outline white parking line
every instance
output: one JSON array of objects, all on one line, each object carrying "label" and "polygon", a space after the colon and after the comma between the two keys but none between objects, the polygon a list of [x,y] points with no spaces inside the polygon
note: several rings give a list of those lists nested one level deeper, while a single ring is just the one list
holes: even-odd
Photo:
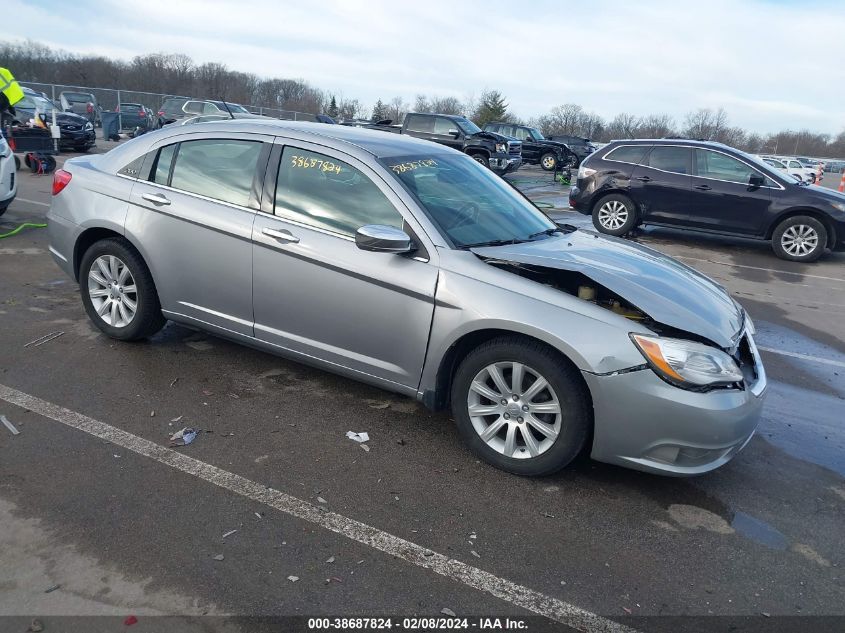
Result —
[{"label": "white parking line", "polygon": [[49,207],[50,205],[49,203],[45,203],[18,197],[16,197],[15,200],[17,202],[23,202],[40,206]]},{"label": "white parking line", "polygon": [[757,345],[758,350],[770,353],[792,357],[828,365],[845,368],[845,362],[799,353],[775,349]]},{"label": "white parking line", "polygon": [[701,258],[697,258],[680,255],[671,255],[676,259],[703,262],[719,265],[756,270],[772,273],[792,275],[809,278],[833,281],[845,283],[845,279],[816,275],[800,273],[800,272],[789,271],[744,265]]},{"label": "white parking line", "polygon": [[514,605],[581,631],[601,633],[635,633],[634,629],[624,625],[428,549],[412,542],[336,513],[327,511],[300,499],[240,476],[71,410],[0,384],[0,399],[71,427],[270,507],[314,524],[402,560],[498,598]]}]

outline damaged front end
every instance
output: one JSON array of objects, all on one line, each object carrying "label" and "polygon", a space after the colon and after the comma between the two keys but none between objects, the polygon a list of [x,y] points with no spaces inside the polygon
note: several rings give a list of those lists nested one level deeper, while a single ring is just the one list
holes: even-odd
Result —
[{"label": "damaged front end", "polygon": [[744,313],[723,288],[692,269],[655,251],[620,240],[610,239],[579,231],[572,231],[564,236],[512,245],[472,249],[473,253],[490,265],[563,292],[635,322],[657,335],[630,334],[632,342],[642,354],[645,361],[661,379],[682,389],[705,392],[715,389],[746,389],[760,382],[762,367],[753,340],[748,332]]}]

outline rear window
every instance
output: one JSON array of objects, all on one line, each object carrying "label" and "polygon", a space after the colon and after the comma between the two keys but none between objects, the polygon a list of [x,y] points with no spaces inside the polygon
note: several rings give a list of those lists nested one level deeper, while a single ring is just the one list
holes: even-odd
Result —
[{"label": "rear window", "polygon": [[672,146],[655,146],[649,155],[647,160],[644,164],[650,167],[664,171],[681,174],[690,174],[689,168],[691,156],[690,148],[686,147]]},{"label": "rear window", "polygon": [[166,99],[162,105],[161,110],[168,114],[182,114],[183,112],[181,109],[182,105],[188,100],[182,99]]},{"label": "rear window", "polygon": [[434,126],[434,117],[430,117],[411,115],[407,115],[406,130],[414,132],[433,132]]},{"label": "rear window", "polygon": [[627,145],[615,148],[605,155],[604,159],[634,164],[639,164],[649,147],[645,145]]}]

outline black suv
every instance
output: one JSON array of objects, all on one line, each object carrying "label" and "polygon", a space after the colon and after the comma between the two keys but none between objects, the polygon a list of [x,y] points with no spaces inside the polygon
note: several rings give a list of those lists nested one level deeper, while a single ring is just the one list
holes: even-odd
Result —
[{"label": "black suv", "polygon": [[614,141],[586,159],[579,170],[576,185],[570,190],[569,203],[574,210],[592,216],[594,225],[601,232],[620,237],[642,224],[681,228],[771,241],[776,255],[784,259],[806,262],[817,260],[826,248],[845,248],[845,194],[801,182],[736,149],[714,142],[666,139]]},{"label": "black suv", "polygon": [[599,148],[588,138],[566,135],[551,135],[550,139],[556,141],[565,143],[575,155],[577,159],[575,166],[580,166],[581,162],[588,156]]},{"label": "black suv", "polygon": [[551,171],[577,165],[578,159],[575,153],[564,143],[546,139],[540,131],[536,128],[508,123],[495,122],[486,124],[483,131],[501,134],[522,141],[522,158],[524,163],[533,164],[539,164],[545,171]]}]

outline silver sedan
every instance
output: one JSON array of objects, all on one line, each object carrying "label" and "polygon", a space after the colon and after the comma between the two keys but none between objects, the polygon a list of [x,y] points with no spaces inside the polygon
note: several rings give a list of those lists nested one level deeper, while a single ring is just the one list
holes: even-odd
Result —
[{"label": "silver sedan", "polygon": [[55,173],[49,223],[52,255],[60,267],[79,283],[82,302],[92,321],[108,336],[125,341],[153,336],[169,319],[418,399],[432,409],[450,408],[466,444],[487,462],[513,473],[539,476],[562,468],[584,450],[598,460],[663,474],[688,475],[709,471],[729,461],[754,435],[767,383],[747,314],[720,286],[677,261],[642,246],[554,223],[504,181],[461,153],[439,145],[385,132],[324,124],[239,120],[176,127],[141,136],[104,155],[73,158]]}]

